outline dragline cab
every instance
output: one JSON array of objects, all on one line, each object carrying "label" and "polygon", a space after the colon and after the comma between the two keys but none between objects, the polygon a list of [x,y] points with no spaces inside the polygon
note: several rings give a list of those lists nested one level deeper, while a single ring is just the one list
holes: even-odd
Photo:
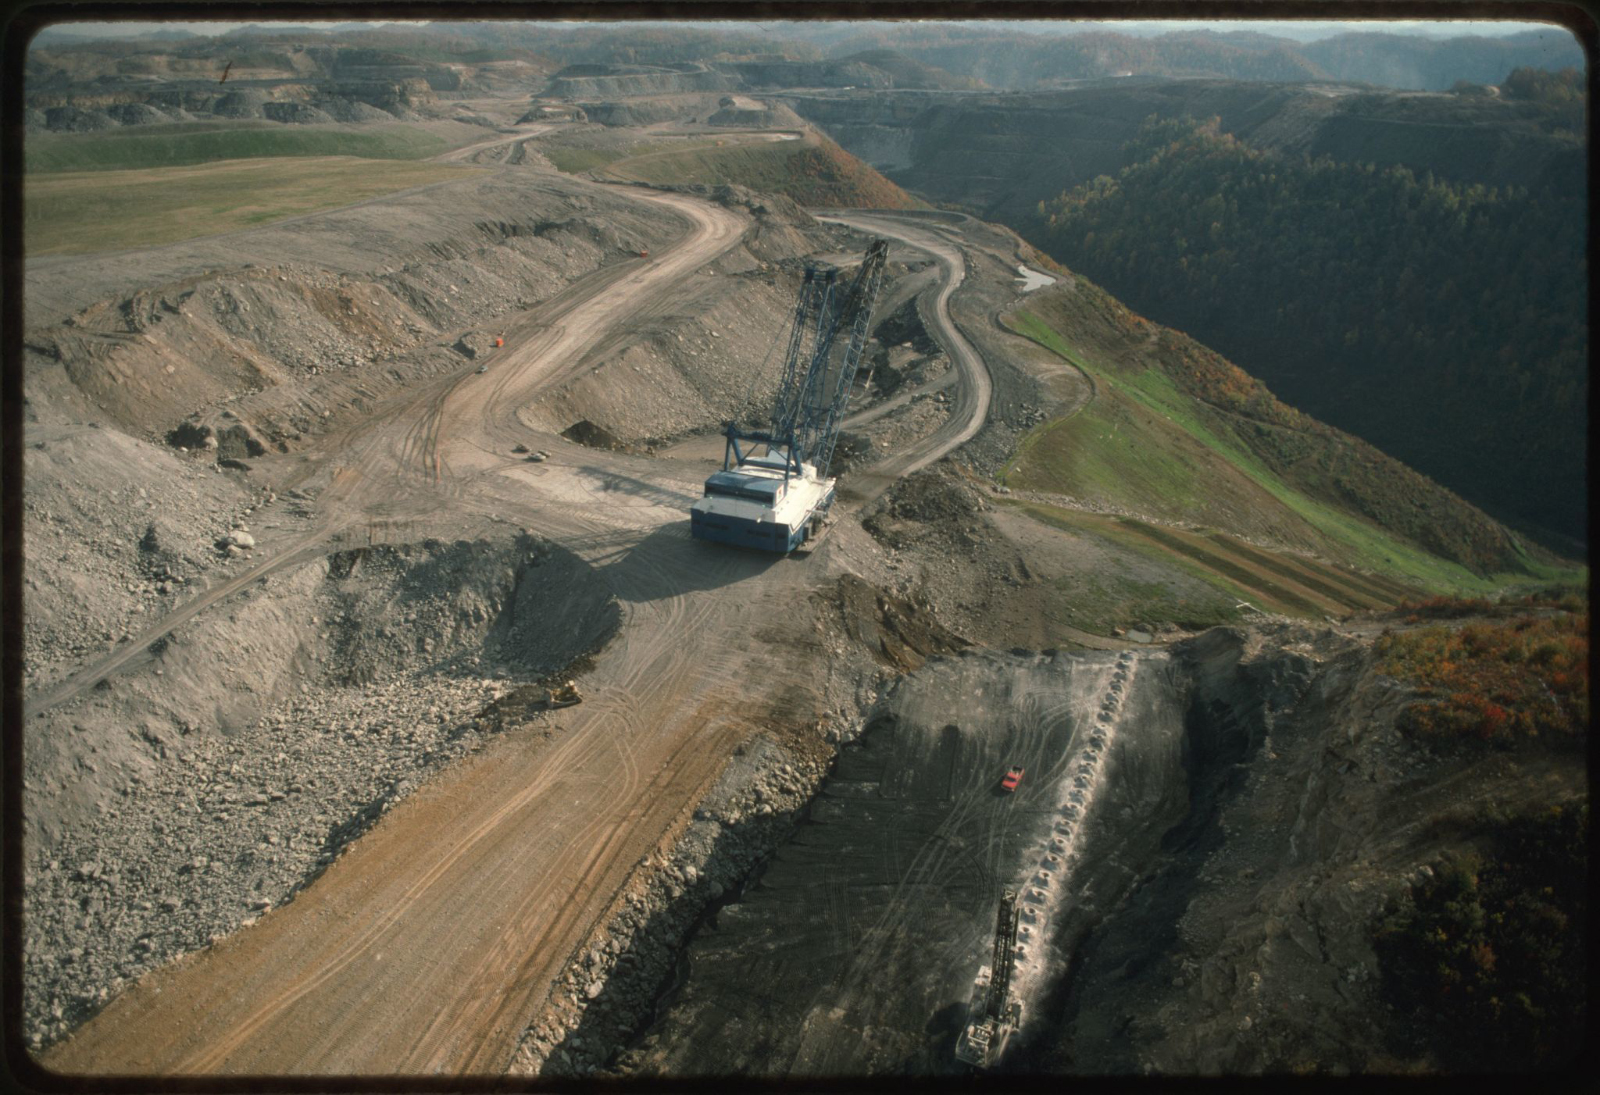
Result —
[{"label": "dragline cab", "polygon": [[818,536],[835,499],[835,479],[826,477],[870,327],[872,311],[881,285],[888,244],[875,239],[853,277],[845,282],[837,269],[807,266],[792,317],[781,377],[767,430],[743,429],[733,422],[726,424],[723,468],[706,479],[703,496],[690,507],[692,537],[786,554]]}]

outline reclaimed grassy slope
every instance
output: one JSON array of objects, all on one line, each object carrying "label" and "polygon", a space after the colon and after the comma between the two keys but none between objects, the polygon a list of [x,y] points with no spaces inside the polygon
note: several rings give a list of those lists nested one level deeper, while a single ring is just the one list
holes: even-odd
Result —
[{"label": "reclaimed grassy slope", "polygon": [[[265,157],[352,156],[381,160],[418,160],[446,151],[453,142],[406,124],[371,126],[286,126],[278,123],[243,120],[231,122],[180,123],[132,127],[81,134],[29,134],[25,141],[24,158],[27,173],[122,170],[190,165],[215,161]],[[378,171],[388,171],[392,165],[374,165]]]},{"label": "reclaimed grassy slope", "polygon": [[[1486,590],[1521,580],[1575,580],[1582,571],[1558,560],[1534,557],[1516,538],[1448,492],[1367,446],[1281,405],[1257,383],[1182,335],[1146,324],[1080,277],[1073,286],[1038,294],[1027,307],[1006,317],[1007,325],[1092,375],[1098,385],[1098,400],[1071,418],[1044,423],[1026,437],[1004,477],[1012,486],[1060,493],[1172,520],[1229,528],[1429,589]],[[1373,521],[1373,513],[1412,533],[1414,539]]]},{"label": "reclaimed grassy slope", "polygon": [[26,177],[24,194],[25,249],[28,256],[92,252],[151,246],[267,224],[282,218],[321,211],[391,192],[463,177],[480,169],[433,163],[382,163],[342,156],[231,160],[194,166],[135,170],[58,173]]},{"label": "reclaimed grassy slope", "polygon": [[[1010,502],[1032,518],[1067,535],[1091,541],[1112,556],[1131,560],[1116,570],[1119,588],[1123,571],[1133,572],[1132,560],[1161,579],[1142,583],[1141,590],[1124,590],[1133,600],[1099,606],[1097,583],[1076,578],[1065,619],[1081,629],[1106,635],[1112,626],[1129,626],[1138,620],[1167,620],[1193,629],[1240,620],[1251,610],[1315,619],[1386,608],[1419,595],[1418,589],[1298,555],[1273,553],[1220,533],[1204,534],[1036,502]],[[1213,596],[1198,595],[1196,589],[1210,590]]]}]

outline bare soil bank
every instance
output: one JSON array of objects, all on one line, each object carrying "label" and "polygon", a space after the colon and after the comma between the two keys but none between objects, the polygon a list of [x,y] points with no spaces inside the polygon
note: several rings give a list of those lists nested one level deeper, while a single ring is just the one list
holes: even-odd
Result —
[{"label": "bare soil bank", "polygon": [[154,644],[142,664],[82,700],[51,711],[27,726],[26,1003],[30,1043],[46,1045],[92,1014],[128,979],[215,941],[301,890],[392,804],[504,726],[540,721],[525,685],[562,670],[606,641],[619,625],[620,609],[602,579],[570,552],[531,534],[365,547],[334,552],[251,588],[228,605]]}]

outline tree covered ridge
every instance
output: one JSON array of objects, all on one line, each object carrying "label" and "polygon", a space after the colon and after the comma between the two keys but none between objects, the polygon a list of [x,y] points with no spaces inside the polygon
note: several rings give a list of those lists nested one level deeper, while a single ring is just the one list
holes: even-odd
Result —
[{"label": "tree covered ridge", "polygon": [[1585,80],[1582,73],[1576,68],[1566,68],[1556,72],[1534,67],[1523,67],[1512,71],[1501,86],[1507,97],[1539,104],[1547,113],[1544,123],[1550,130],[1563,130],[1579,135],[1583,133],[1587,112]]},{"label": "tree covered ridge", "polygon": [[1450,184],[1406,169],[1284,157],[1249,148],[1209,123],[1150,118],[1127,148],[1134,162],[1115,178],[1102,176],[1039,207],[1055,254],[1138,309],[1187,330],[1261,378],[1286,400],[1355,434],[1501,515],[1578,539],[1586,533],[1587,278],[1583,200],[1546,191]]}]

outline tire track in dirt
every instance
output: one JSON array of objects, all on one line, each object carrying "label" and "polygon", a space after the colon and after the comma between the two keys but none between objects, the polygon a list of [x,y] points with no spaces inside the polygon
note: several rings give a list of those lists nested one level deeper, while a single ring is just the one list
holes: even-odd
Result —
[{"label": "tire track in dirt", "polygon": [[492,148],[524,141],[552,131],[560,127],[554,124],[542,123],[534,123],[516,127],[513,132],[503,133],[495,138],[449,151],[430,158],[431,162],[444,163],[456,163],[471,162],[477,154]]},{"label": "tire track in dirt", "polygon": [[[637,551],[625,540],[600,571],[622,601],[626,624],[590,674],[591,701],[556,718],[564,732],[550,745],[515,731],[406,798],[290,903],[210,949],[147,975],[45,1058],[49,1067],[67,1072],[292,1074],[505,1071],[525,1026],[599,916],[722,767],[732,743],[748,733],[752,703],[805,683],[804,667],[774,670],[757,645],[729,643],[806,587],[805,571],[654,534],[682,517],[667,507],[673,492],[642,492],[637,506],[616,506],[615,492],[600,491],[581,514],[562,513],[571,503],[502,489],[506,461],[483,458],[495,440],[516,429],[517,406],[576,367],[586,346],[648,306],[651,296],[737,243],[746,222],[733,213],[682,196],[629,190],[629,195],[687,219],[692,230],[670,253],[615,275],[594,293],[574,296],[553,324],[497,362],[495,383],[476,386],[455,375],[344,434],[346,463],[322,497],[330,519],[385,502],[412,473],[454,461],[449,488],[457,508],[487,508],[503,520],[590,535],[650,537],[652,551]],[[442,505],[436,492],[405,503]]]}]

